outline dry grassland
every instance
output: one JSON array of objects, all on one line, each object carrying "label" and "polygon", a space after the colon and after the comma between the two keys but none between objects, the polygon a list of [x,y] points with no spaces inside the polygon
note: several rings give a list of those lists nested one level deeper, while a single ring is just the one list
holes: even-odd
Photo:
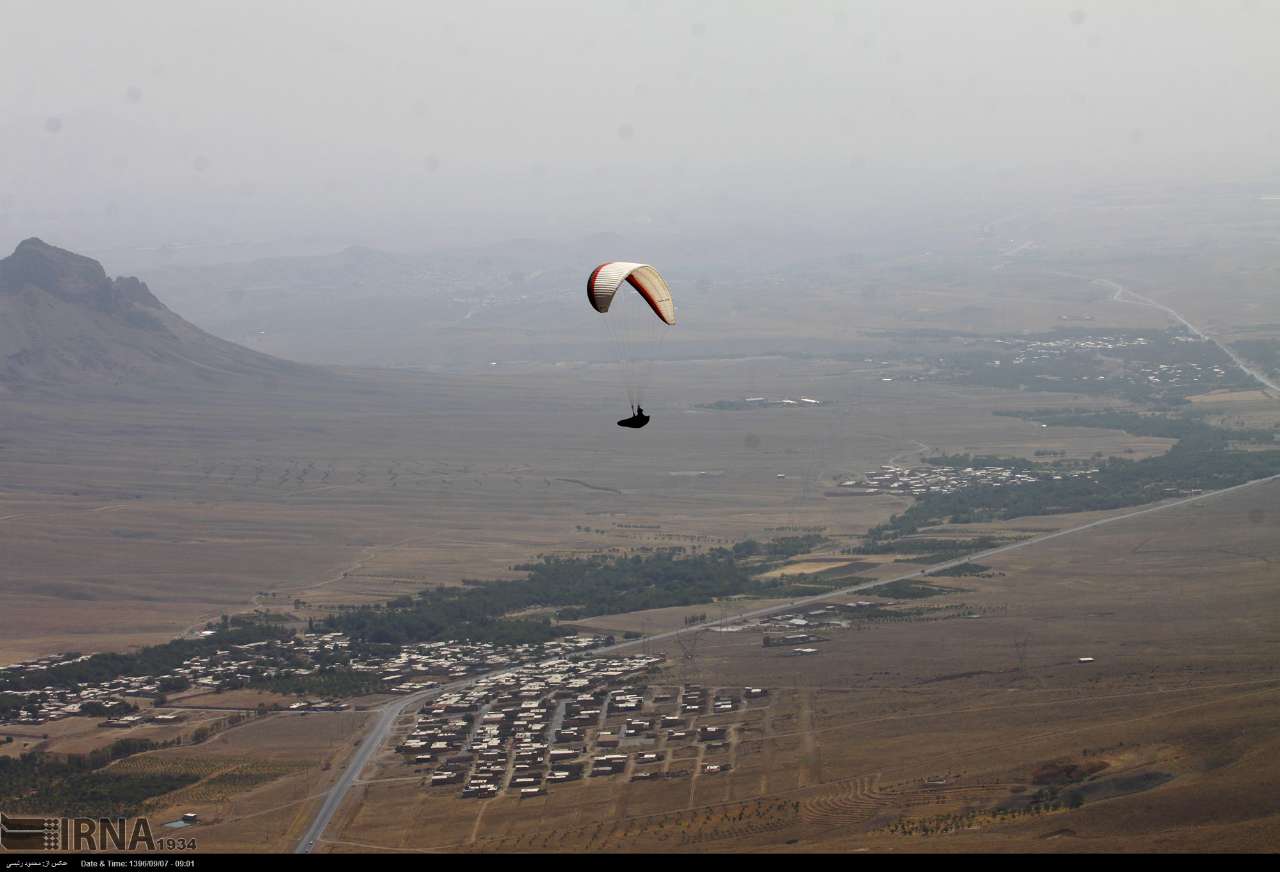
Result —
[{"label": "dry grassland", "polygon": [[[839,361],[763,358],[747,361],[707,360],[657,366],[649,407],[656,422],[640,435],[615,428],[616,374],[610,366],[530,366],[482,376],[351,374],[329,384],[245,395],[212,393],[198,407],[182,396],[141,394],[112,401],[76,394],[51,400],[10,396],[0,451],[0,662],[62,650],[101,651],[163,641],[225,614],[262,607],[306,618],[338,605],[389,599],[431,585],[512,576],[511,567],[542,553],[579,553],[673,546],[710,547],[807,528],[822,528],[839,546],[908,504],[901,497],[837,498],[823,495],[845,477],[890,461],[912,463],[928,450],[1030,454],[1038,449],[1066,450],[1074,456],[1158,450],[1159,442],[1098,430],[1048,429],[988,412],[1075,402],[1070,395],[1015,394],[878,380],[879,371]],[[814,395],[830,403],[818,408],[712,412],[699,405],[744,394]]]},{"label": "dry grassland", "polygon": [[292,849],[314,813],[323,790],[336,778],[367,724],[367,713],[274,714],[254,719],[219,734],[199,745],[150,752],[115,763],[112,768],[189,772],[199,776],[201,781],[151,801],[146,813],[154,820],[170,821],[191,810],[200,814],[200,826],[183,834],[197,838],[200,851],[286,852]]}]

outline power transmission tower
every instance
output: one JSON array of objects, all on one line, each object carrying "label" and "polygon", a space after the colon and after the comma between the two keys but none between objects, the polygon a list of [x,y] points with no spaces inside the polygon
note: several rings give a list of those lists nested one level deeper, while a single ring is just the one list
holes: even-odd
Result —
[{"label": "power transmission tower", "polygon": [[692,632],[677,635],[676,639],[681,652],[680,674],[682,685],[687,685],[691,678],[697,678],[699,674],[698,665],[698,643],[704,630],[699,629]]}]

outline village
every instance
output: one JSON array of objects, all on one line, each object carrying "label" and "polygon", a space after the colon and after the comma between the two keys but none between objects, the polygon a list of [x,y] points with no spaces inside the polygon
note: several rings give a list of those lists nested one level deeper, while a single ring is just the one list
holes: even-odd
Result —
[{"label": "village", "polygon": [[[1095,352],[1117,351],[1129,348],[1139,348],[1152,345],[1148,337],[1138,336],[1103,334],[1105,335],[1065,336],[1061,338],[1017,343],[1020,347],[1012,361],[1017,364],[1033,361],[1053,360],[1070,353],[1082,351]],[[1016,340],[996,339],[995,344],[1014,345]]]},{"label": "village", "polygon": [[[349,658],[339,669],[375,674],[383,694],[426,694],[409,732],[394,748],[431,788],[446,786],[467,798],[540,795],[551,785],[587,778],[621,776],[633,781],[712,775],[732,769],[733,724],[697,722],[700,715],[727,716],[769,697],[765,688],[703,688],[693,683],[667,688],[646,685],[667,660],[661,653],[605,656],[590,653],[613,642],[611,636],[577,635],[534,646],[445,641],[402,646],[391,656]],[[97,727],[107,730],[181,722],[194,712],[183,702],[194,696],[250,686],[261,679],[312,674],[345,653],[353,643],[342,633],[307,633],[285,639],[226,646],[207,656],[192,657],[166,675],[128,676],[72,688],[51,685],[36,689],[4,692],[27,700],[20,712],[2,723],[28,727],[75,717],[97,717]],[[825,641],[823,637],[797,630],[838,623],[841,613],[872,605],[852,602],[740,624],[735,629],[780,630],[785,636],[765,636],[765,646]],[[57,654],[0,667],[0,677],[36,674],[87,660],[91,656]],[[350,710],[351,700],[303,697],[271,708],[298,713]],[[817,653],[811,648],[790,650],[786,654]]]},{"label": "village", "polygon": [[[492,798],[504,794],[523,798],[544,795],[550,786],[590,778],[620,777],[631,782],[716,775],[733,769],[737,737],[734,713],[769,703],[769,690],[762,687],[709,688],[689,682],[671,686],[647,684],[665,663],[665,656],[642,653],[633,656],[549,659],[479,678],[462,690],[443,692],[420,707],[409,730],[395,745],[405,764],[423,777],[423,787],[456,790],[461,798]],[[781,656],[812,656],[820,651],[807,645],[830,641],[816,631],[848,628],[850,616],[870,613],[897,602],[854,601],[830,603],[707,628],[707,632],[763,631],[762,647],[780,649]],[[406,692],[425,685],[401,685]]]},{"label": "village", "polygon": [[[591,651],[615,644],[615,637],[596,634],[569,635],[538,644],[507,645],[453,640],[406,644],[380,656],[359,645],[360,654],[352,654],[352,639],[340,632],[309,632],[288,636],[220,647],[206,655],[189,657],[176,667],[159,675],[123,675],[107,680],[75,684],[63,680],[34,687],[32,679],[58,669],[87,662],[94,654],[55,654],[0,666],[0,725],[29,727],[75,717],[95,717],[99,727],[115,729],[180,722],[211,695],[244,688],[272,693],[281,680],[294,679],[293,702],[284,702],[278,689],[268,709],[298,712],[348,710],[352,694],[308,692],[308,678],[321,680],[334,675],[365,675],[364,693],[407,695],[440,689],[431,707],[440,716],[471,712],[502,702],[509,688],[521,706],[548,710],[546,728],[562,732],[561,721],[581,716],[581,712],[549,713],[550,700],[602,693],[657,666],[662,658],[648,655],[618,658],[592,656]],[[747,621],[730,621],[707,629],[714,632],[762,631],[764,647],[785,647],[791,656],[817,653],[816,649],[795,646],[824,641],[814,630],[848,628],[850,618],[897,605],[895,601],[875,602],[822,603],[801,612],[785,612]],[[445,748],[428,746],[458,739],[446,731],[424,743],[411,742],[407,747],[430,755]],[[607,707],[613,712],[639,710],[640,706],[616,697]],[[713,711],[730,704],[724,700],[711,700]],[[204,630],[197,635],[217,639],[216,630]],[[451,690],[452,684],[466,684],[466,690]]]},{"label": "village", "polygon": [[657,672],[665,656],[641,654],[626,657],[544,661],[480,679],[465,690],[441,695],[422,706],[410,731],[396,747],[405,764],[424,776],[424,787],[458,790],[461,798],[492,798],[504,793],[522,798],[543,795],[550,786],[590,778],[620,776],[630,781],[688,778],[730,771],[735,737],[732,722],[696,723],[700,715],[728,716],[769,696],[764,688],[706,688],[692,683],[669,687],[647,685],[644,680]]},{"label": "village", "polygon": [[[1009,360],[993,359],[987,364],[992,367],[1054,364],[1071,354],[1092,353],[1105,355],[1130,349],[1151,349],[1154,343],[1147,336],[1109,335],[1073,337],[1017,343],[1011,340],[996,340],[997,344],[1017,345],[1013,355]],[[1082,379],[1105,382],[1109,379],[1121,383],[1145,383],[1154,387],[1192,387],[1215,386],[1227,379],[1228,373],[1224,366],[1205,362],[1183,361],[1160,363],[1139,357],[1132,360],[1125,359],[1121,369],[1108,375],[1077,376]],[[1170,344],[1193,345],[1205,342],[1196,336],[1180,334],[1163,338]]]},{"label": "village", "polygon": [[861,480],[853,479],[841,482],[839,486],[867,495],[885,494],[919,496],[931,494],[949,494],[967,488],[979,486],[1001,487],[1035,482],[1047,479],[1060,480],[1065,478],[1086,477],[1096,474],[1099,470],[1095,468],[1074,470],[1034,471],[997,466],[969,467],[934,466],[911,468],[892,465],[882,465],[879,470],[867,472]]},{"label": "village", "polygon": [[[226,646],[207,656],[191,657],[165,675],[122,676],[111,680],[70,687],[50,685],[35,689],[4,691],[2,695],[22,701],[0,723],[30,726],[77,716],[105,717],[99,726],[119,728],[150,722],[166,723],[182,719],[181,711],[163,711],[164,704],[179,705],[187,696],[250,686],[274,679],[310,676],[327,669],[342,669],[376,676],[385,692],[406,693],[428,689],[439,684],[430,677],[448,681],[538,659],[568,657],[608,644],[608,636],[581,635],[552,640],[542,645],[503,645],[446,641],[402,646],[391,656],[349,656],[351,640],[341,633],[306,633],[283,639]],[[0,667],[0,678],[37,675],[57,667],[80,663],[94,656],[57,654]],[[312,699],[304,698],[286,707],[291,710],[333,711],[349,708],[349,704],[336,698]],[[144,710],[137,702],[151,703]]]},{"label": "village", "polygon": [[1093,394],[1108,393],[1137,398],[1181,401],[1186,395],[1225,388],[1252,386],[1252,378],[1233,364],[1213,343],[1191,334],[1168,332],[1143,334],[1109,333],[1031,337],[958,337],[963,352],[918,356],[911,359],[924,367],[923,373],[894,373],[913,381],[976,384],[1007,389],[1042,389]]}]

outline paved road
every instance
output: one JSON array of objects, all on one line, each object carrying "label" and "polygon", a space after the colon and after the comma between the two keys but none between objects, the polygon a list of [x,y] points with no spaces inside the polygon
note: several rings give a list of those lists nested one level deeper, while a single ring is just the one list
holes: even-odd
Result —
[{"label": "paved road", "polygon": [[[1217,497],[1280,479],[1278,475],[1117,515],[937,564],[893,578],[871,581],[823,594],[774,605],[692,627],[679,629],[594,650],[592,654],[604,654],[671,639],[690,633],[701,632],[712,627],[784,612],[859,592],[880,585],[917,578],[969,562],[977,561],[1134,518]],[[320,839],[333,816],[372,755],[385,744],[393,729],[396,719],[408,709],[443,692],[463,688],[486,676],[477,675],[389,702],[377,709],[378,718],[365,735],[342,775],[329,791],[314,820],[295,849],[295,853],[309,853]]]},{"label": "paved road", "polygon": [[408,709],[450,688],[461,686],[468,682],[455,683],[393,700],[373,710],[377,715],[373,725],[366,732],[336,783],[331,787],[313,821],[295,848],[295,853],[310,853],[345,797],[351,786],[374,753],[384,744],[391,733],[397,719]]},{"label": "paved road", "polygon": [[1213,343],[1229,356],[1236,365],[1270,390],[1280,393],[1280,386],[1239,356],[1230,346],[1206,333],[1187,320],[1184,316],[1172,308],[1131,290],[1116,281],[1108,279],[1095,279],[1094,281],[1112,288],[1115,292],[1112,301],[1150,306],[1165,312],[1201,339]]}]

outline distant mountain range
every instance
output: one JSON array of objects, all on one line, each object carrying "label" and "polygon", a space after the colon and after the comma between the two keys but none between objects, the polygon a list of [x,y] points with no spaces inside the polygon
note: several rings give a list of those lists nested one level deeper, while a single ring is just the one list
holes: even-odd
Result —
[{"label": "distant mountain range", "polygon": [[383,251],[358,245],[325,255],[294,256],[199,266],[157,266],[146,274],[164,287],[166,299],[194,323],[218,335],[261,351],[308,363],[384,367],[483,365],[494,359],[560,359],[581,354],[582,343],[603,342],[608,336],[585,303],[585,281],[592,267],[626,247],[612,242],[559,246],[527,240],[513,240],[501,245],[420,254]]},{"label": "distant mountain range", "polygon": [[201,328],[262,352],[312,364],[367,367],[450,369],[526,362],[615,361],[618,345],[586,298],[585,283],[593,268],[606,260],[637,260],[658,266],[675,291],[681,326],[664,339],[660,352],[673,357],[757,349],[759,332],[775,333],[776,318],[792,305],[776,292],[777,282],[747,268],[689,251],[696,242],[656,244],[608,233],[563,241],[517,238],[494,244],[411,253],[355,246],[327,254],[278,257],[218,264],[153,266],[146,275],[165,289],[165,299]]},{"label": "distant mountain range", "polygon": [[129,277],[109,278],[100,262],[31,238],[21,242],[10,256],[0,260],[0,386],[71,384],[75,385],[212,383],[247,379],[259,380],[320,373],[312,368],[282,360],[224,341],[200,330],[167,308],[140,279]]}]

